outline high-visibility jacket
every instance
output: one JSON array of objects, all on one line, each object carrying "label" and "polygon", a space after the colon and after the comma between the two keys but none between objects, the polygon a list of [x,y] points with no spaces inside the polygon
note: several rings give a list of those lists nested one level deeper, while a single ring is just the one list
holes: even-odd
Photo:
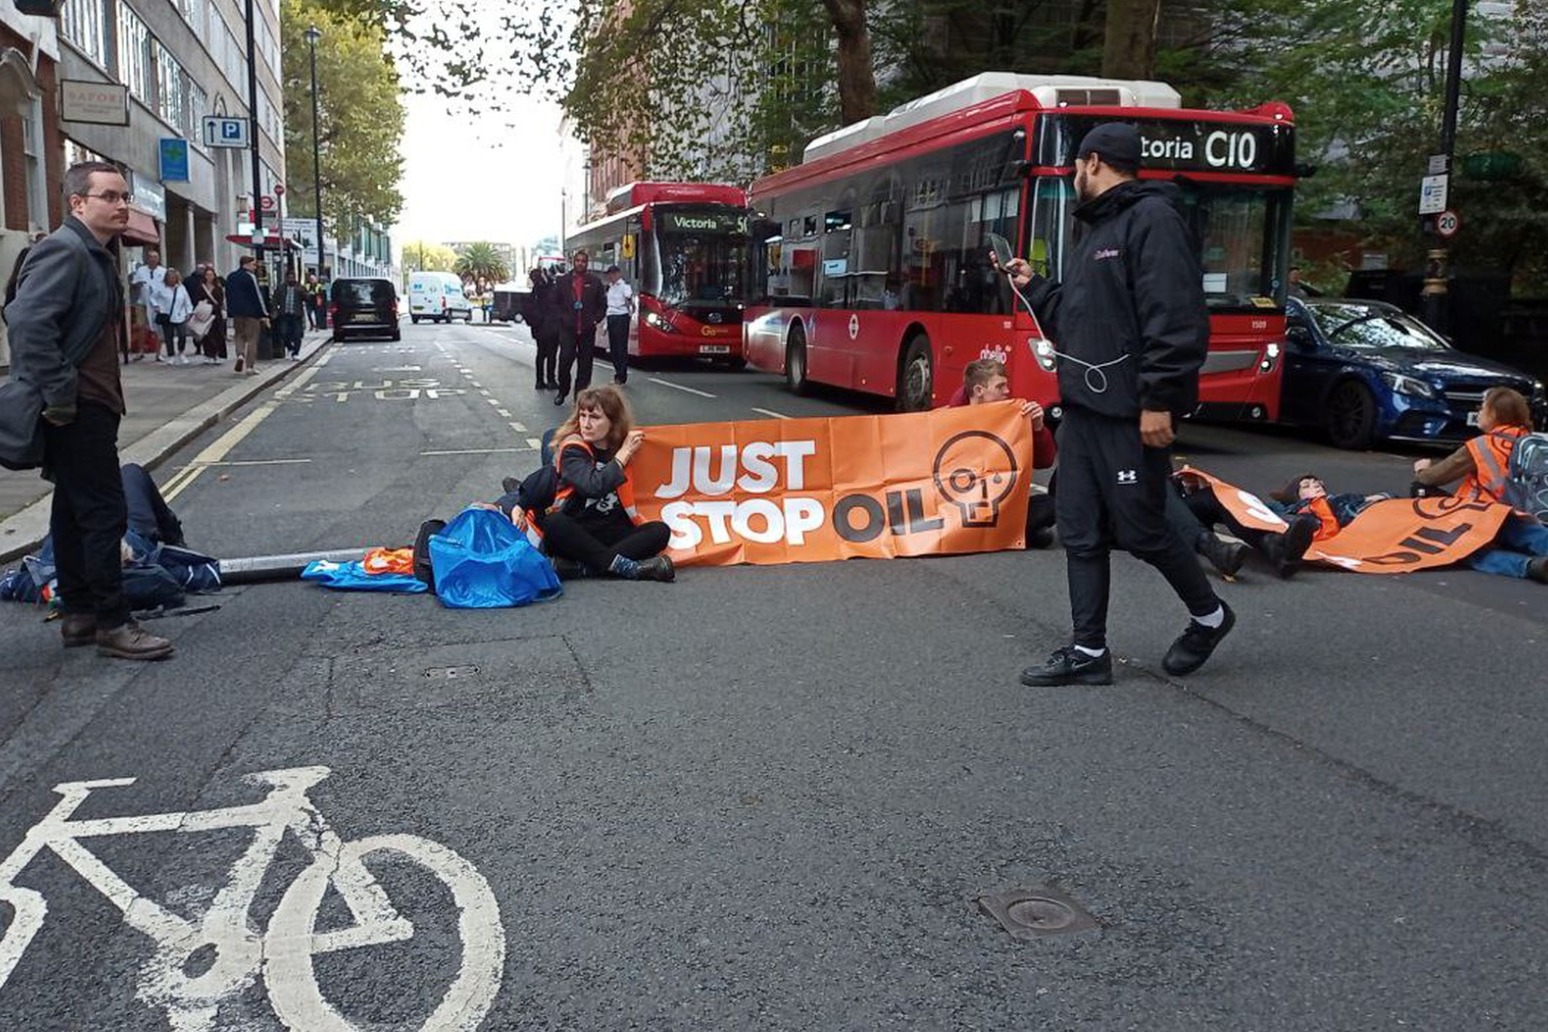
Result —
[{"label": "high-visibility jacket", "polygon": [[[562,456],[567,449],[579,447],[595,462],[596,451],[583,440],[573,438],[560,444],[554,454],[554,465],[560,476],[553,503],[547,511],[552,512],[565,508],[566,501],[576,496],[577,488],[563,477]],[[632,483],[626,466],[620,466],[623,481],[611,490],[632,522],[639,523],[639,518],[634,498]],[[569,511],[573,514],[581,506],[570,506]]]},{"label": "high-visibility jacket", "polygon": [[1458,488],[1458,496],[1471,499],[1483,499],[1503,504],[1505,487],[1508,479],[1511,455],[1518,440],[1529,432],[1528,428],[1516,425],[1508,425],[1494,429],[1467,442],[1466,446],[1474,464],[1474,470],[1465,476]]},{"label": "high-visibility jacket", "polygon": [[1337,535],[1341,529],[1339,522],[1327,497],[1319,496],[1308,501],[1304,507],[1303,511],[1315,517],[1318,521],[1319,525],[1313,536],[1313,541],[1322,541]]}]

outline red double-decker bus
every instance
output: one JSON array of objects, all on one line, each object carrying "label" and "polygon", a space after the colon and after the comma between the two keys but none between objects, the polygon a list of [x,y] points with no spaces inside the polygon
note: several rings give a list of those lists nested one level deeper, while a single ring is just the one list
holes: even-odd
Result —
[{"label": "red double-decker bus", "polygon": [[760,370],[783,373],[794,391],[819,383],[896,398],[899,409],[920,410],[946,403],[971,360],[989,356],[1006,362],[1014,393],[1057,410],[1053,358],[1038,358],[1042,332],[989,261],[992,236],[1003,237],[1042,274],[1060,279],[1075,233],[1073,169],[1077,144],[1092,126],[1117,119],[1136,125],[1144,142],[1142,177],[1168,180],[1180,186],[1186,216],[1200,244],[1212,342],[1202,375],[1200,413],[1235,419],[1274,420],[1279,406],[1294,165],[1292,111],[1280,102],[1233,113],[1182,109],[1177,91],[1161,83],[987,73],[812,142],[802,164],[754,183],[747,194],[754,216],[753,272],[744,332],[748,359]]},{"label": "red double-decker bus", "polygon": [[[567,242],[569,250],[587,249],[592,271],[599,273],[615,263],[636,292],[637,316],[631,323],[629,351],[632,356],[706,357],[738,369],[744,365],[742,325],[747,267],[748,215],[744,191],[739,187],[710,184],[645,182],[623,186],[609,195],[605,217],[576,229]],[[598,327],[597,347],[607,350],[606,325]]]}]

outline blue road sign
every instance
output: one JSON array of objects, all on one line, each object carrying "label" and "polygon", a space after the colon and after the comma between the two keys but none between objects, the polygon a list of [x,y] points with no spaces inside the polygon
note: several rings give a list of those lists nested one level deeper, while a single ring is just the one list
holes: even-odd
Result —
[{"label": "blue road sign", "polygon": [[160,143],[160,179],[164,182],[174,181],[183,182],[189,181],[189,158],[187,141],[180,138],[161,138]]}]

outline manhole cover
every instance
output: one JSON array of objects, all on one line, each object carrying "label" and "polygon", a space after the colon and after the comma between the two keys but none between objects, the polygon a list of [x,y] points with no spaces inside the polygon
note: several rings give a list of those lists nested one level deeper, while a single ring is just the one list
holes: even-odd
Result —
[{"label": "manhole cover", "polygon": [[431,668],[425,671],[425,677],[434,680],[448,680],[463,679],[477,675],[479,671],[479,667],[475,665],[455,666]]},{"label": "manhole cover", "polygon": [[1098,920],[1068,896],[1055,890],[1039,888],[1031,890],[1017,890],[997,895],[979,897],[977,902],[982,911],[995,919],[1015,938],[1028,939],[1087,931],[1100,927]]}]

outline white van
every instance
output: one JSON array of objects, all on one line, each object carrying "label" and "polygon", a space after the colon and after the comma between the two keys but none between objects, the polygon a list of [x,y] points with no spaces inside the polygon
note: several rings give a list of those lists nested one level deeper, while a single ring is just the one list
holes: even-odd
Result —
[{"label": "white van", "polygon": [[412,323],[417,324],[423,319],[432,321],[447,322],[459,317],[468,322],[472,322],[472,305],[464,294],[461,278],[450,272],[419,271],[411,273],[409,285],[410,314]]}]

